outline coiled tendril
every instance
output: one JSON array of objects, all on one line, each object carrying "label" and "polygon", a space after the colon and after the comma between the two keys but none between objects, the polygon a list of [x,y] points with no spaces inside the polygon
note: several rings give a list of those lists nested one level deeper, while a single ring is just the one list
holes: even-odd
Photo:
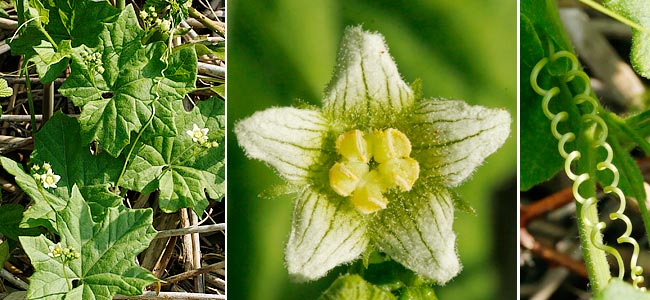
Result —
[{"label": "coiled tendril", "polygon": [[[591,110],[581,116],[581,122],[588,124],[594,124],[599,128],[598,135],[590,146],[595,149],[603,148],[607,154],[605,160],[597,163],[595,168],[599,171],[609,170],[613,175],[613,179],[611,183],[603,188],[604,193],[616,195],[620,203],[617,211],[609,215],[610,220],[619,220],[626,224],[626,231],[617,239],[617,243],[627,243],[633,245],[633,253],[630,260],[630,276],[636,288],[644,282],[643,271],[642,267],[637,265],[639,253],[639,246],[636,240],[630,236],[632,229],[631,221],[624,213],[626,203],[624,194],[618,186],[620,176],[617,167],[612,163],[613,155],[613,150],[606,140],[608,135],[608,127],[597,111],[598,103],[596,99],[591,96],[591,87],[588,75],[582,71],[576,56],[567,51],[559,51],[546,58],[541,59],[534,67],[531,73],[530,80],[531,86],[536,93],[543,97],[542,102],[542,109],[544,114],[551,122],[551,133],[558,141],[558,152],[565,160],[564,170],[567,176],[574,182],[572,188],[574,197],[583,207],[580,217],[587,228],[591,243],[597,248],[610,254],[616,259],[619,267],[618,279],[623,279],[625,269],[621,255],[615,248],[603,244],[599,236],[607,225],[603,222],[593,223],[583,214],[599,200],[594,196],[585,199],[580,193],[580,186],[591,178],[589,173],[574,174],[571,166],[581,158],[580,150],[566,151],[566,144],[575,141],[576,135],[572,132],[559,133],[558,124],[569,119],[569,114],[565,111],[554,113],[549,110],[549,102],[560,93],[560,88],[556,86],[546,89],[539,86],[537,79],[542,69],[547,66],[549,62],[554,62],[560,59],[567,59],[570,63],[570,70],[563,75],[560,79],[567,83],[577,79],[582,80],[584,88],[582,92],[574,96],[571,100],[576,104],[589,103]],[[645,291],[645,286],[639,288]]]}]

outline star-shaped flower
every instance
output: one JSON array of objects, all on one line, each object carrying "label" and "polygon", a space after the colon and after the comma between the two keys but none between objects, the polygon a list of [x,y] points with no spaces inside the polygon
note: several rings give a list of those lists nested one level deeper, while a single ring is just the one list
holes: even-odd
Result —
[{"label": "star-shaped flower", "polygon": [[322,108],[302,109],[289,107],[266,109],[236,124],[235,131],[240,145],[251,158],[262,160],[272,167],[297,190],[291,231],[285,254],[288,272],[299,280],[313,280],[323,276],[333,267],[356,260],[369,246],[387,254],[393,259],[418,274],[443,285],[461,270],[456,250],[453,226],[454,202],[450,189],[462,183],[485,158],[501,146],[509,134],[510,116],[505,110],[471,106],[462,101],[441,99],[420,99],[401,78],[381,35],[364,31],[359,27],[350,27],[345,32],[334,76],[325,91]]},{"label": "star-shaped flower", "polygon": [[61,178],[61,176],[53,173],[52,169],[51,168],[47,168],[47,172],[43,174],[39,175],[44,188],[57,188],[57,185],[56,185]]},{"label": "star-shaped flower", "polygon": [[209,130],[208,128],[199,128],[197,124],[193,124],[193,129],[191,130],[187,130],[186,133],[192,138],[193,142],[198,142],[196,143],[202,144],[206,143],[208,139],[207,135]]}]

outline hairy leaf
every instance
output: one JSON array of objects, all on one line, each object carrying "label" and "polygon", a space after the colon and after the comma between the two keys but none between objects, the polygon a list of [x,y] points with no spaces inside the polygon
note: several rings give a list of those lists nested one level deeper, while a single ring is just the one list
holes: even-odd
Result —
[{"label": "hairy leaf", "polygon": [[24,209],[21,205],[15,204],[7,204],[0,206],[0,220],[2,220],[0,223],[0,233],[4,234],[7,237],[14,240],[18,240],[18,237],[24,235],[37,235],[40,231],[34,228],[20,228],[19,226],[23,218],[23,213]]},{"label": "hairy leaf", "polygon": [[383,300],[396,299],[396,297],[389,292],[384,290],[369,283],[364,280],[358,275],[345,275],[338,278],[318,299],[321,300],[345,300],[349,299],[362,300]]},{"label": "hairy leaf", "polygon": [[[224,147],[223,143],[225,122],[223,102],[215,98],[199,102],[191,112],[178,111],[175,120],[179,133],[174,137],[155,136],[143,139],[144,144],[135,146],[136,155],[129,164],[124,175],[122,186],[145,193],[160,189],[159,204],[163,211],[171,212],[183,207],[190,207],[201,215],[208,204],[206,193],[213,199],[218,199],[224,195]],[[201,128],[209,128],[208,139],[220,143],[218,147],[206,148],[193,141],[186,131],[192,129],[194,124]]]},{"label": "hairy leaf", "polygon": [[637,300],[650,300],[650,293],[638,290],[630,284],[617,279],[613,279],[599,294],[595,295],[594,300],[616,300],[620,299]]},{"label": "hairy leaf", "polygon": [[75,118],[69,117],[58,111],[42,128],[35,136],[35,150],[32,155],[32,163],[39,165],[47,161],[61,178],[56,189],[57,194],[66,199],[69,198],[72,186],[76,184],[82,195],[92,203],[105,207],[115,206],[120,203],[121,198],[110,192],[108,188],[116,182],[125,161],[123,157],[115,158],[103,152],[94,154],[91,153],[89,144],[82,142],[79,122]]},{"label": "hairy leaf", "polygon": [[[28,22],[18,37],[10,43],[13,55],[25,55],[26,59],[35,63],[40,77],[45,82],[51,82],[67,67],[70,48],[83,44],[93,47],[97,44],[98,39],[97,32],[101,31],[105,23],[113,22],[119,11],[104,1],[76,0],[77,1],[61,0],[44,1],[36,0],[20,0],[24,9],[18,13],[23,22]],[[46,37],[45,32],[53,39],[51,40]]]},{"label": "hairy leaf", "polygon": [[[161,130],[165,136],[175,135],[176,131],[172,124],[173,101],[179,102],[193,87],[196,76],[196,56],[192,47],[169,54],[169,65],[163,59],[168,55],[165,44],[160,42],[144,45],[140,42],[143,32],[132,7],[128,6],[120,15],[116,22],[106,25],[99,35],[99,45],[95,48],[80,47],[73,52],[71,67],[72,73],[59,91],[79,106],[83,106],[83,110],[79,118],[82,130],[82,138],[84,142],[98,141],[107,152],[114,156],[118,156],[124,147],[131,142],[131,133],[139,131],[151,119],[155,130]],[[88,53],[101,53],[101,68],[97,67],[98,62],[87,58]]]},{"label": "hairy leaf", "polygon": [[647,17],[650,13],[650,2],[641,0],[607,0],[603,1],[604,5],[638,24],[646,30],[638,30],[633,28],[633,36],[631,56],[631,61],[634,68],[642,77],[650,78],[650,32],[647,31],[650,27],[650,18]]},{"label": "hairy leaf", "polygon": [[[521,176],[520,189],[526,190],[539,183],[549,179],[562,169],[564,161],[558,152],[557,141],[552,135],[550,129],[550,122],[543,113],[541,108],[542,96],[535,93],[530,84],[531,71],[541,59],[550,55],[549,51],[552,47],[554,51],[567,50],[572,51],[570,44],[561,26],[555,2],[547,0],[541,1],[526,0],[521,2],[521,22],[520,26],[521,36],[520,50],[522,59],[520,75],[521,89],[521,132],[527,133],[521,135]],[[556,65],[553,69],[549,64],[537,78],[538,84],[544,88],[559,85],[560,81],[553,75],[562,74],[566,66]],[[559,108],[565,109],[569,107],[572,111],[577,112],[575,106],[571,105],[567,106],[557,105],[558,100],[553,100],[553,111],[557,112]],[[577,127],[574,123],[571,128]]]},{"label": "hairy leaf", "polygon": [[53,230],[55,229],[55,211],[63,209],[68,201],[52,193],[50,189],[44,189],[41,183],[36,181],[33,177],[25,172],[22,167],[18,165],[15,161],[5,157],[0,157],[0,162],[6,171],[15,177],[16,182],[25,193],[32,199],[33,203],[24,213],[23,221],[21,226],[30,227],[34,227],[43,226]]},{"label": "hairy leaf", "polygon": [[101,221],[96,223],[92,221],[90,210],[77,188],[73,186],[70,200],[67,206],[57,214],[56,222],[60,235],[60,245],[64,248],[69,247],[80,253],[80,257],[66,262],[59,258],[50,256],[51,251],[50,247],[56,244],[42,235],[37,237],[21,237],[20,241],[36,270],[30,279],[30,284],[27,295],[27,299],[111,299],[117,293],[128,295],[140,295],[145,286],[157,280],[151,273],[135,264],[135,256],[149,245],[156,233],[152,225],[152,209],[129,209],[123,206],[109,208]]}]

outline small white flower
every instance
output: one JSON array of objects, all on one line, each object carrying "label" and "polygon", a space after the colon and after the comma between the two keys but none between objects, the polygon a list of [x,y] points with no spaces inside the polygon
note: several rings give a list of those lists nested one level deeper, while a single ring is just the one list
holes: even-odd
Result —
[{"label": "small white flower", "polygon": [[61,257],[63,250],[61,246],[61,243],[57,243],[57,244],[50,246],[48,246],[49,250],[48,256],[55,258]]},{"label": "small white flower", "polygon": [[50,163],[46,162],[45,162],[42,167],[42,169],[46,171],[51,169],[51,167]]},{"label": "small white flower", "polygon": [[160,27],[162,31],[169,31],[171,28],[171,22],[168,20],[164,20],[160,23]]},{"label": "small white flower", "polygon": [[191,137],[192,137],[193,142],[198,142],[199,144],[203,144],[207,142],[208,138],[207,134],[208,134],[209,129],[207,128],[200,128],[196,125],[198,124],[193,124],[193,129],[191,130],[187,130],[186,133]]},{"label": "small white flower", "polygon": [[49,169],[48,169],[46,173],[41,175],[40,178],[42,182],[44,188],[57,188],[57,182],[62,178],[58,175],[53,173],[51,168]]},{"label": "small white flower", "polygon": [[143,11],[140,11],[140,16],[143,20],[146,19],[147,19],[148,15],[148,14],[145,10],[141,10]]}]

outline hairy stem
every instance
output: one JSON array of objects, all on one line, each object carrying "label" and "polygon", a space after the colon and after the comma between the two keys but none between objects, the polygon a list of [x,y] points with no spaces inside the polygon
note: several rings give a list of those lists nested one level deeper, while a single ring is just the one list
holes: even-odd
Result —
[{"label": "hairy stem", "polygon": [[[592,289],[595,294],[599,293],[608,283],[611,278],[611,275],[605,251],[597,248],[594,242],[601,244],[602,244],[602,235],[597,233],[595,242],[592,240],[591,231],[596,229],[587,225],[599,223],[597,205],[584,206],[576,200],[577,216],[577,221],[579,229],[579,233],[583,254],[589,275],[590,282]],[[583,130],[578,138],[578,147],[581,151],[582,156],[577,163],[577,167],[578,173],[589,173],[590,179],[580,186],[579,192],[582,197],[587,198],[596,197],[596,172],[595,167],[597,160],[595,151],[592,147],[593,135],[593,130]]]}]

